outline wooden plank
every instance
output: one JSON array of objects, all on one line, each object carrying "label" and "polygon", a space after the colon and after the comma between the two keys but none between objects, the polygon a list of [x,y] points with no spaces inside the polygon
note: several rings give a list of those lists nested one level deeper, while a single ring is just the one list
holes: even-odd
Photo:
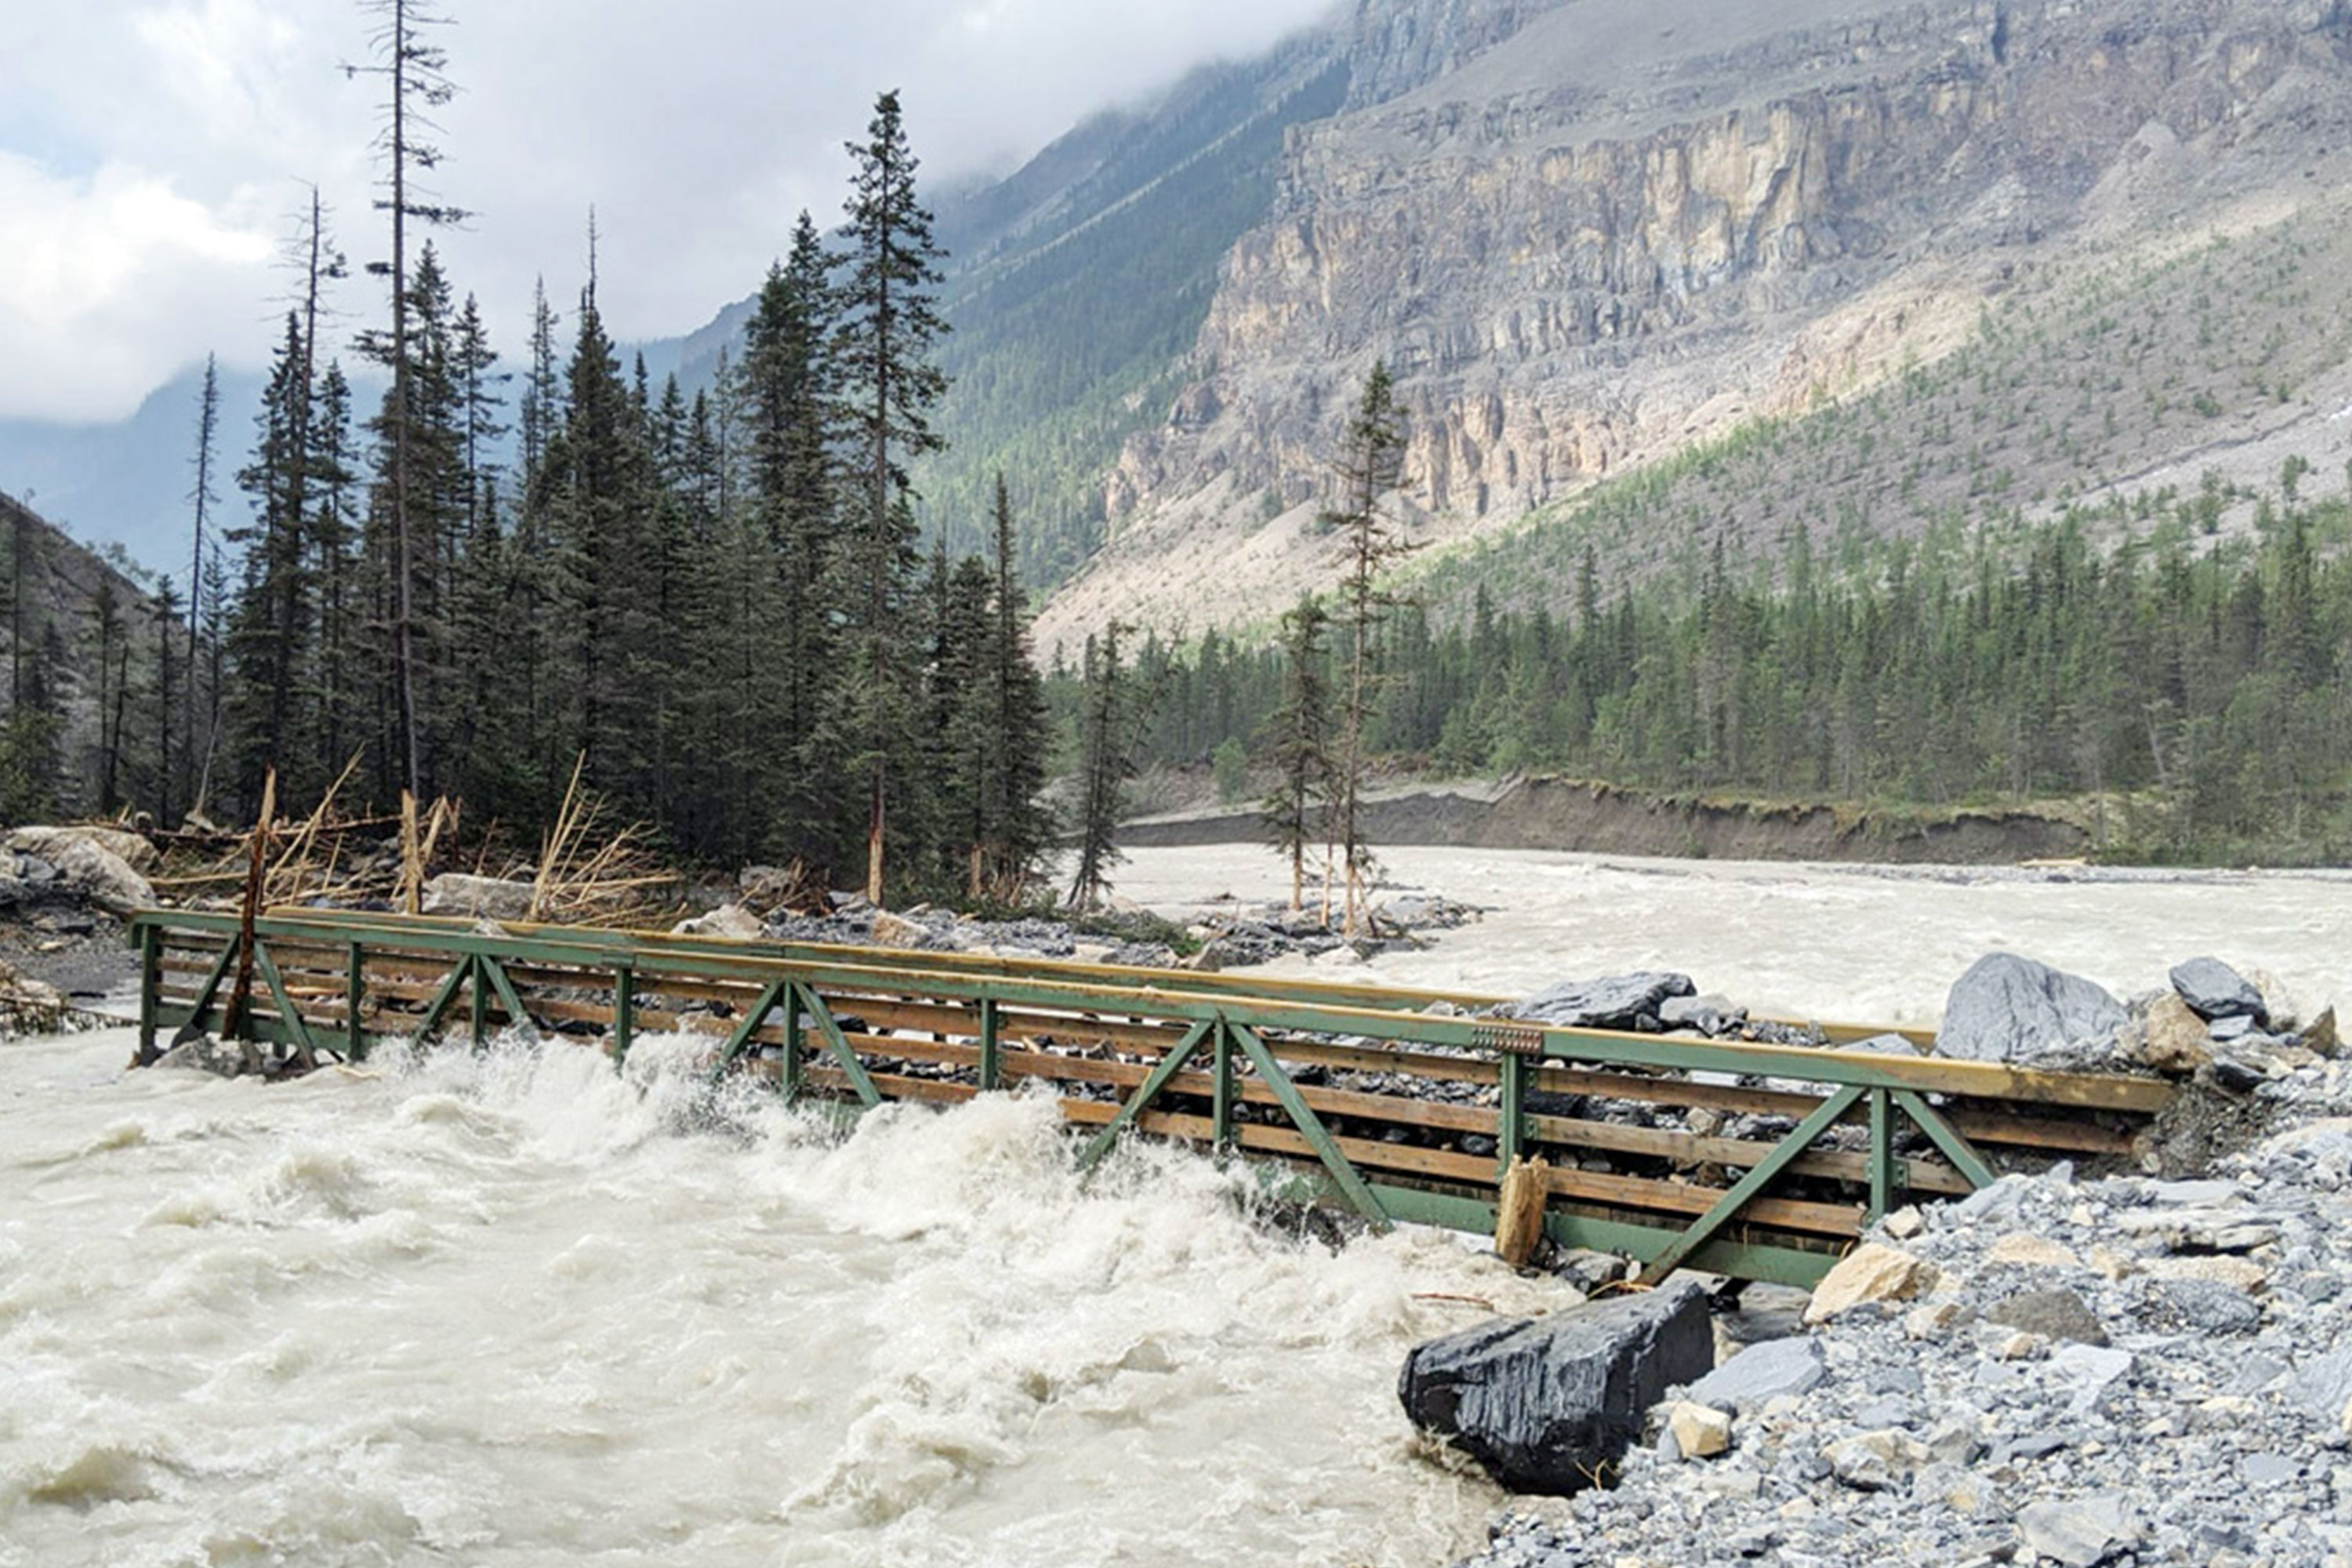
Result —
[{"label": "wooden plank", "polygon": [[[1544,1176],[1548,1190],[1558,1194],[1623,1207],[1704,1215],[1716,1205],[1730,1189],[1554,1168]],[[1759,1222],[1789,1229],[1842,1237],[1859,1237],[1863,1228],[1861,1205],[1844,1205],[1760,1197],[1744,1205],[1742,1215]]]},{"label": "wooden plank", "polygon": [[2082,1119],[2035,1118],[1979,1110],[1964,1105],[1942,1107],[1943,1119],[1952,1129],[1971,1142],[2038,1150],[2129,1156],[2137,1150],[2137,1132]]},{"label": "wooden plank", "polygon": [[[1344,1137],[1335,1141],[1358,1166],[1383,1168],[1491,1188],[1496,1186],[1493,1159]],[[1236,1142],[1245,1149],[1281,1152],[1320,1164],[1308,1140],[1290,1128],[1245,1121],[1235,1128]],[[1214,1139],[1213,1118],[1180,1113],[1147,1112],[1137,1121],[1140,1131],[1206,1144]],[[1081,1125],[1107,1124],[1118,1108],[1107,1102],[1065,1100],[1061,1104],[1066,1119]]]},{"label": "wooden plank", "polygon": [[[1749,1169],[1769,1155],[1774,1143],[1700,1136],[1690,1132],[1547,1117],[1533,1118],[1536,1142],[1670,1159],[1684,1165],[1717,1164]],[[1791,1174],[1864,1183],[1869,1179],[1868,1157],[1862,1153],[1814,1151],[1798,1156],[1788,1167]],[[1958,1196],[1975,1189],[1963,1174],[1941,1163],[1914,1157],[1906,1159],[1909,1184],[1917,1190]]]}]

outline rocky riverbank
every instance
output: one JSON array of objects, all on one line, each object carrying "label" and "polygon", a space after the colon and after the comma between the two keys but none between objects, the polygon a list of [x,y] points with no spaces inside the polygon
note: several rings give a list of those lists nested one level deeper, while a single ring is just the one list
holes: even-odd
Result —
[{"label": "rocky riverbank", "polygon": [[1668,1389],[1602,1487],[1566,1499],[1523,1500],[1496,1520],[1493,1544],[1465,1568],[1679,1568],[1731,1563],[1819,1568],[1861,1563],[1967,1568],[2039,1563],[2271,1568],[2352,1566],[2352,1064],[2311,1056],[2250,1089],[2248,1106],[2271,1123],[2266,1137],[2189,1180],[2081,1179],[2071,1167],[2011,1176],[1959,1203],[1897,1212],[1823,1285],[1791,1335],[1732,1355],[1692,1387]]},{"label": "rocky riverbank", "polygon": [[[1400,894],[1374,907],[1367,928],[1351,935],[1336,910],[1327,913],[1314,896],[1297,911],[1282,903],[1215,899],[1185,925],[1130,906],[1067,918],[1036,914],[994,919],[966,915],[940,906],[920,905],[897,911],[877,907],[856,894],[837,893],[823,913],[779,908],[761,914],[761,868],[752,868],[740,878],[739,899],[677,924],[677,931],[692,934],[814,943],[1204,970],[1248,967],[1295,955],[1315,958],[1344,951],[1360,960],[1394,949],[1424,946],[1433,933],[1474,924],[1485,911],[1454,900],[1424,894]],[[496,907],[479,900],[460,904],[451,896],[442,906],[458,912],[496,916]],[[435,888],[451,895],[456,879],[443,878]]]}]

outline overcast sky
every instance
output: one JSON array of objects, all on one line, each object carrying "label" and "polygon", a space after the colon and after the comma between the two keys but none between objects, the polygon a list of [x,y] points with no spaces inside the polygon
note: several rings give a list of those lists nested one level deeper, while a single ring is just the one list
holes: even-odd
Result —
[{"label": "overcast sky", "polygon": [[[560,304],[576,295],[584,267],[586,210],[598,214],[601,303],[617,337],[649,338],[687,332],[753,288],[803,205],[829,228],[837,221],[847,166],[841,144],[863,132],[877,90],[898,88],[926,183],[1015,163],[1094,109],[1141,98],[1203,59],[1253,54],[1330,9],[1328,0],[446,0],[453,26],[436,32],[461,95],[439,113],[446,163],[432,178],[439,199],[478,213],[465,231],[439,238],[457,289],[478,294],[502,354],[517,357],[535,274]],[[353,268],[389,249],[369,205],[381,83],[340,68],[368,62],[373,20],[355,0],[0,0],[0,417],[110,421],[206,351],[245,366],[265,360],[290,280],[275,261],[310,181],[322,187]],[[355,277],[338,301],[354,318],[378,308],[368,283]]]}]

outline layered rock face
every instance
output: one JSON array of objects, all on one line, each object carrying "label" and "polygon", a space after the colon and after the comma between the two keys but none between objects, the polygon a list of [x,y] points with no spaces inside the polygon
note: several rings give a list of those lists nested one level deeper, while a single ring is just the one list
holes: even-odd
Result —
[{"label": "layered rock face", "polygon": [[2320,0],[1365,0],[1355,24],[1350,109],[1293,134],[1276,210],[1233,250],[1191,363],[1194,379],[1162,426],[1133,438],[1108,484],[1108,510],[1133,524],[1127,548],[1150,549],[1149,526],[1217,488],[1225,525],[1248,527],[1315,498],[1342,412],[1375,356],[1390,362],[1411,416],[1409,486],[1428,512],[1457,521],[1516,517],[1590,480],[1750,417],[1853,389],[1938,346],[1929,322],[1966,323],[2014,271],[2081,244],[2200,225],[2265,191],[2293,201],[2315,190],[2305,170],[2342,150],[2352,123],[2352,14]]}]

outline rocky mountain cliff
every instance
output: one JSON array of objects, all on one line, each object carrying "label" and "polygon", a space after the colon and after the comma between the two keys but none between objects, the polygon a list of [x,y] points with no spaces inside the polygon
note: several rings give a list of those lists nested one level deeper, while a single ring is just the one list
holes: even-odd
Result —
[{"label": "rocky mountain cliff", "polygon": [[1194,626],[1261,617],[1329,574],[1311,525],[1342,411],[1376,357],[1395,370],[1411,420],[1406,510],[1425,542],[1473,537],[1755,421],[1844,400],[1966,346],[2028,281],[2057,270],[2156,263],[2217,235],[2253,230],[2333,198],[2352,162],[2352,7],[2315,0],[1362,0],[1343,40],[1349,90],[1339,113],[1289,131],[1270,213],[1232,246],[1164,421],[1130,435],[1105,485],[1112,542],[1055,599],[1040,631],[1048,642],[1115,616]]}]

